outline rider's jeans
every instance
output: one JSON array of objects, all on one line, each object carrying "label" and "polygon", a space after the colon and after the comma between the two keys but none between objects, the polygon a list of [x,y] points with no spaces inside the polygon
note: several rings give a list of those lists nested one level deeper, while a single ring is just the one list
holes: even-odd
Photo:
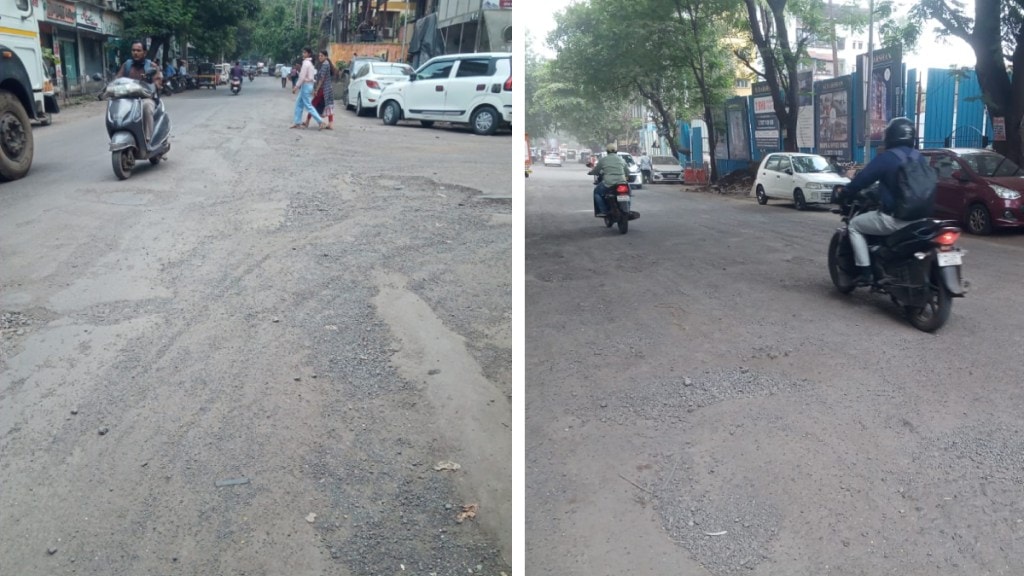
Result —
[{"label": "rider's jeans", "polygon": [[861,214],[850,220],[848,228],[849,239],[854,252],[855,263],[859,267],[865,267],[870,266],[870,257],[867,242],[863,235],[886,236],[896,232],[911,222],[896,219],[891,215],[876,210]]},{"label": "rider's jeans", "polygon": [[606,188],[603,183],[598,183],[595,187],[593,193],[596,213],[607,214],[608,208],[607,203],[603,197]]}]

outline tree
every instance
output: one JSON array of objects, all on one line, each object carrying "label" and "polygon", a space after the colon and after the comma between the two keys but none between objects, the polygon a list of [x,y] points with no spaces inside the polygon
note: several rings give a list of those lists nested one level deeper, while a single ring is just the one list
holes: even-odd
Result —
[{"label": "tree", "polygon": [[[613,102],[630,102],[639,94],[653,109],[659,130],[674,146],[678,145],[677,114],[694,106],[687,99],[686,86],[695,85],[678,45],[679,23],[672,18],[671,5],[661,0],[594,0],[588,4],[573,4],[556,16],[556,29],[548,36],[548,42],[558,53],[555,68],[566,84],[594,94]],[[644,32],[636,34],[622,30]]]},{"label": "tree", "polygon": [[732,64],[727,57],[728,53],[720,42],[727,35],[725,14],[729,12],[731,4],[712,0],[674,0],[676,17],[680,25],[682,50],[685,55],[698,90],[703,108],[703,119],[708,130],[710,162],[710,182],[717,182],[718,176],[716,153],[716,110],[723,106],[731,88],[732,81],[735,76]]},{"label": "tree", "polygon": [[208,54],[216,54],[233,49],[235,36],[234,31],[244,20],[257,17],[261,7],[260,0],[126,0],[124,14],[126,35],[139,39],[148,37],[152,40],[147,53],[147,58],[153,58],[176,37],[183,42],[187,39],[193,42],[199,51]]},{"label": "tree", "polygon": [[[919,19],[931,18],[942,24],[934,30],[940,37],[952,35],[962,39],[970,45],[975,53],[977,78],[990,116],[1004,118],[1007,138],[1005,142],[993,142],[994,148],[1018,163],[1022,163],[1024,146],[1024,69],[1024,0],[976,0],[973,18],[965,13],[963,4],[956,1],[922,0],[912,13]],[[1011,70],[1019,72],[1011,75]]]}]

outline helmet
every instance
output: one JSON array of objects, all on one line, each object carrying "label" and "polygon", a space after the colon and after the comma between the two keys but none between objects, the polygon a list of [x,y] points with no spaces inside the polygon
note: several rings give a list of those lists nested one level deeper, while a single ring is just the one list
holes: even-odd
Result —
[{"label": "helmet", "polygon": [[615,143],[608,143],[606,147],[606,151],[610,154],[616,153],[617,151],[617,144]]},{"label": "helmet", "polygon": [[884,144],[886,149],[892,148],[898,146],[905,146],[913,148],[916,144],[916,131],[912,121],[905,117],[898,117],[892,119],[886,126],[884,134]]}]

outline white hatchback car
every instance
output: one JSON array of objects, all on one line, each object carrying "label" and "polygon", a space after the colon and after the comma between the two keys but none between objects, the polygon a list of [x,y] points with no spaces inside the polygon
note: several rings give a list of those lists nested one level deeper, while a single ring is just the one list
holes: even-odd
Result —
[{"label": "white hatchback car", "polygon": [[426,62],[407,81],[397,82],[383,89],[378,104],[378,115],[386,125],[394,125],[400,120],[418,120],[426,127],[432,126],[436,121],[462,123],[468,123],[476,134],[491,135],[502,125],[510,125],[512,120],[511,53],[469,53],[438,56]]},{"label": "white hatchback car", "polygon": [[382,90],[395,82],[406,81],[415,71],[407,64],[395,62],[369,62],[362,65],[358,71],[353,75],[348,90],[348,99],[345,103],[347,108],[354,110],[357,116],[367,115],[369,111],[375,113]]},{"label": "white hatchback car", "polygon": [[753,191],[759,204],[765,205],[769,198],[791,200],[797,210],[803,210],[811,203],[831,203],[838,187],[845,186],[851,180],[838,174],[824,157],[812,154],[784,152],[769,153],[762,161],[758,169],[753,187]]}]

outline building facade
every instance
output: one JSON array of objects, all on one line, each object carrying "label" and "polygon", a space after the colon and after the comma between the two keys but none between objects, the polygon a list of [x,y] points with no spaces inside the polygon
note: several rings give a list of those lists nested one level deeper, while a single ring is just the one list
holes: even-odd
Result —
[{"label": "building facade", "polygon": [[81,87],[90,80],[106,78],[117,70],[118,55],[111,42],[123,35],[122,9],[120,0],[71,1],[67,0],[33,0],[33,6],[44,14],[39,23],[41,44],[45,48],[49,48],[60,61],[60,66],[50,72],[65,93]]}]

